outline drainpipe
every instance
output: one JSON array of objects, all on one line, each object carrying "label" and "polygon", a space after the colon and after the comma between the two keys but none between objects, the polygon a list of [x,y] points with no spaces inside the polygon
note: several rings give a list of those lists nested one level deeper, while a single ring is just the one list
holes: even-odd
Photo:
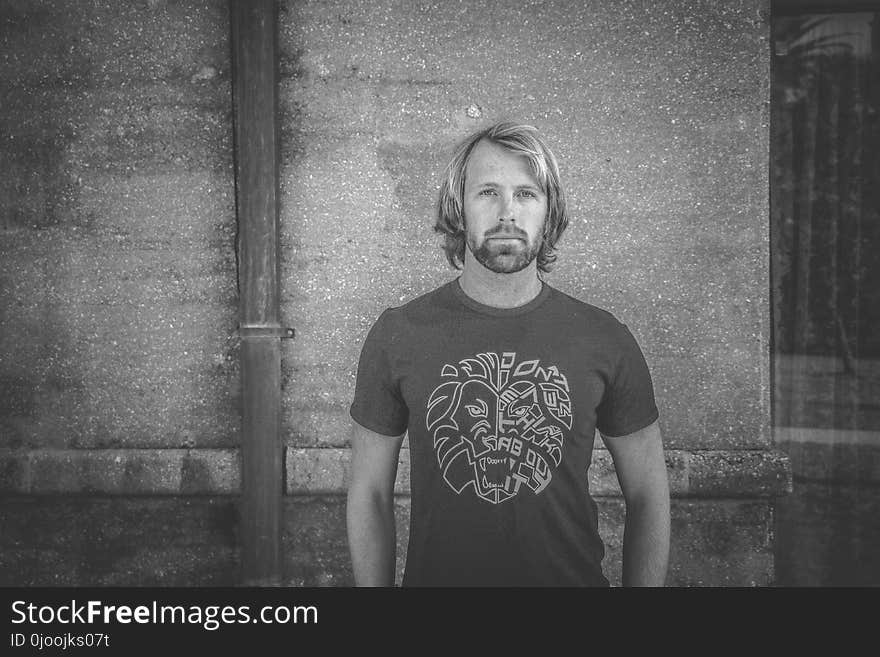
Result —
[{"label": "drainpipe", "polygon": [[283,483],[280,431],[280,338],[292,336],[292,331],[280,327],[279,292],[278,131],[277,125],[276,16],[273,0],[230,0],[234,124],[236,204],[238,231],[236,249],[238,272],[240,354],[242,401],[241,454],[242,458],[241,537],[241,583],[245,586],[279,586],[282,580],[281,529]]}]

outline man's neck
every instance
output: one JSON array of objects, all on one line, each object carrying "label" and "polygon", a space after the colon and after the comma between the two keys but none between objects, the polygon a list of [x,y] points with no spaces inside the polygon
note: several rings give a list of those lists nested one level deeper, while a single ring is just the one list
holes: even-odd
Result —
[{"label": "man's neck", "polygon": [[500,308],[515,308],[526,304],[538,296],[542,288],[542,283],[537,274],[536,262],[534,261],[526,268],[518,272],[507,274],[496,273],[483,266],[467,250],[462,274],[459,279],[459,284],[466,295],[484,305]]}]

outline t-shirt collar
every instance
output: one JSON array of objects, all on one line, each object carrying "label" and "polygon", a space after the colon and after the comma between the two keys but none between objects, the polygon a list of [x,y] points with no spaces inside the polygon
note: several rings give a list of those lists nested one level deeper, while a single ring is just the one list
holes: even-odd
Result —
[{"label": "t-shirt collar", "polygon": [[546,299],[549,295],[551,289],[549,285],[541,280],[541,289],[537,296],[525,304],[519,306],[508,308],[503,308],[486,305],[474,300],[462,290],[458,277],[449,284],[449,286],[455,299],[467,307],[482,314],[497,317],[508,317],[521,315],[532,311],[539,307]]}]

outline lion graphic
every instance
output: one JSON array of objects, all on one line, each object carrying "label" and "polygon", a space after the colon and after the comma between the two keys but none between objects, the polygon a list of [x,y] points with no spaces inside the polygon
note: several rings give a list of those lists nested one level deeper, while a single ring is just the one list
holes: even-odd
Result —
[{"label": "lion graphic", "polygon": [[441,374],[442,381],[429,396],[426,424],[433,437],[433,445],[444,480],[459,495],[470,485],[478,497],[496,505],[515,496],[524,484],[536,494],[545,489],[561,462],[564,439],[572,425],[571,404],[567,378],[554,366],[542,367],[537,359],[516,363],[516,352],[490,353],[463,359],[456,365],[444,365]]}]

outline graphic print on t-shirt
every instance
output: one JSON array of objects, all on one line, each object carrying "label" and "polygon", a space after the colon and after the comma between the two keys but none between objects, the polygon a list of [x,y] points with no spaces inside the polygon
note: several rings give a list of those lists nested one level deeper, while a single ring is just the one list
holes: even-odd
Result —
[{"label": "graphic print on t-shirt", "polygon": [[567,377],[554,365],[543,366],[539,360],[524,360],[517,363],[516,352],[487,352],[460,360],[456,365],[444,364],[441,373],[441,382],[429,396],[426,420],[442,475],[449,486],[460,495],[469,485],[480,499],[497,504],[514,497],[524,485],[537,494],[547,486],[561,461],[566,431],[572,428],[571,402]]}]

